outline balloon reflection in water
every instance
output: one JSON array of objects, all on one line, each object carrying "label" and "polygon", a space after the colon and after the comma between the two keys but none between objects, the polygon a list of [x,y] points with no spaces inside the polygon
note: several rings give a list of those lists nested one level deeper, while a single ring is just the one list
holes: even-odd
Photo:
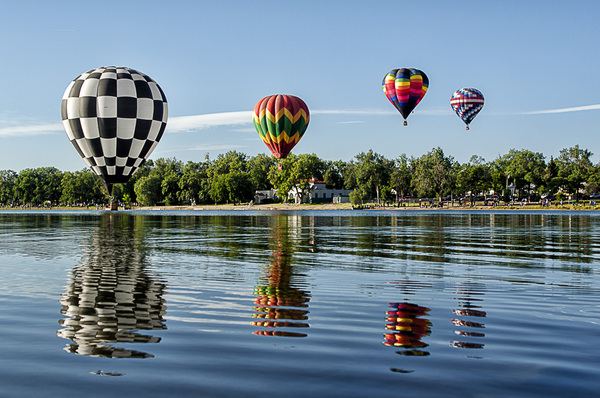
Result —
[{"label": "balloon reflection in water", "polygon": [[109,343],[158,343],[160,338],[135,332],[133,330],[151,330],[166,329],[164,317],[166,306],[163,297],[166,286],[144,269],[144,254],[135,241],[136,232],[133,228],[133,217],[108,214],[102,220],[97,233],[91,240],[88,250],[81,264],[73,269],[71,282],[64,292],[60,301],[63,307],[61,313],[68,317],[58,321],[64,328],[57,331],[58,336],[75,342],[64,347],[66,351],[81,355],[116,358],[148,358],[154,355],[139,351],[113,347]]},{"label": "balloon reflection in water", "polygon": [[[292,247],[286,231],[279,226],[272,229],[272,239],[274,246],[272,253],[271,263],[265,267],[265,273],[260,284],[255,287],[254,293],[257,297],[253,300],[255,304],[253,318],[260,320],[253,321],[252,325],[267,329],[256,330],[253,334],[267,336],[302,337],[307,337],[306,333],[298,332],[284,329],[309,328],[309,324],[305,322],[308,318],[308,303],[310,299],[310,293],[300,289],[294,285],[294,271],[291,262]],[[282,330],[273,330],[276,328],[285,328]]]},{"label": "balloon reflection in water", "polygon": [[420,340],[431,333],[431,322],[427,319],[422,317],[428,314],[431,309],[414,304],[403,302],[405,303],[390,303],[391,310],[387,311],[386,316],[387,323],[386,328],[389,332],[384,333],[384,345],[404,348],[404,351],[396,352],[401,355],[414,356],[428,356],[429,352],[421,350],[429,345]]},{"label": "balloon reflection in water", "polygon": [[[483,287],[469,282],[460,285],[457,291],[457,295],[456,299],[459,300],[458,306],[461,307],[452,310],[455,315],[462,317],[469,317],[469,319],[456,318],[451,320],[455,326],[479,329],[485,328],[485,324],[470,319],[475,318],[485,318],[487,314],[485,311],[480,310],[481,306],[475,303],[483,301],[481,297],[484,293],[482,292]],[[450,346],[457,348],[480,349],[484,348],[484,344],[479,342],[457,341],[451,341]],[[478,331],[455,330],[455,334],[460,336],[480,338],[485,337],[485,333]]]}]

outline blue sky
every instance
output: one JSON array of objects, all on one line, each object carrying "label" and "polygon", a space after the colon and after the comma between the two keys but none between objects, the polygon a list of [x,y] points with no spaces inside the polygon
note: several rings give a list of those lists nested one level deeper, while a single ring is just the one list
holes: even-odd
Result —
[{"label": "blue sky", "polygon": [[[600,161],[600,80],[597,73],[600,57],[596,47],[600,36],[600,2],[594,0],[570,2],[546,0],[462,1],[250,1],[99,1],[1,1],[0,51],[0,170],[53,166],[65,171],[86,167],[66,137],[60,118],[60,101],[69,82],[87,70],[107,65],[127,66],[148,74],[160,84],[169,101],[169,121],[166,133],[151,158],[165,157],[196,161],[234,149],[252,156],[269,152],[252,127],[251,112],[257,101],[270,94],[291,94],[303,98],[311,112],[310,126],[293,153],[314,153],[325,160],[350,160],[357,154],[370,149],[391,159],[403,153],[417,157],[438,146],[458,161],[465,162],[475,153],[490,161],[516,147],[556,157],[561,149],[578,145],[593,152],[593,162]],[[430,79],[429,91],[409,118],[407,127],[381,90],[381,81],[388,70],[410,66],[424,71]],[[487,102],[468,132],[449,106],[451,94],[460,87],[474,87],[483,92]]]}]

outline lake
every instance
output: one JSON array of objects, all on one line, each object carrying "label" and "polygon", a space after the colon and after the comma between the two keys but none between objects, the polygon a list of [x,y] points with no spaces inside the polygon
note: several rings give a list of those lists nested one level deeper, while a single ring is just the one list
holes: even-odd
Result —
[{"label": "lake", "polygon": [[0,397],[68,396],[193,397],[271,396],[276,397],[370,397],[379,396],[548,397],[593,396],[600,388],[600,212],[454,211],[230,211],[0,211]]}]

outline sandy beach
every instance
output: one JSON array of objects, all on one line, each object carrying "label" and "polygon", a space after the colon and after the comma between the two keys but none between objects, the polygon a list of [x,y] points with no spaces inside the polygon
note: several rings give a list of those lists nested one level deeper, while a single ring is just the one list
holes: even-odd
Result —
[{"label": "sandy beach", "polygon": [[[353,210],[351,203],[335,204],[287,204],[277,203],[253,205],[245,204],[198,205],[148,206],[140,206],[126,207],[127,211],[205,211],[274,211],[328,211]],[[465,206],[423,207],[416,205],[395,207],[389,206],[366,205],[361,209],[355,210],[374,211],[421,211],[425,212],[430,211],[510,211],[581,211],[600,210],[599,206],[592,206],[585,202],[575,205],[571,204],[546,206],[536,204],[505,206],[487,206],[481,205]],[[102,207],[62,207],[0,207],[0,210],[109,210]],[[125,210],[121,205],[118,210]]]},{"label": "sandy beach", "polygon": [[[132,210],[229,210],[243,211],[245,210],[260,211],[303,211],[326,210],[353,210],[351,203],[344,203],[342,204],[270,204],[250,205],[246,204],[234,205],[208,205],[186,206],[158,206],[148,207],[144,206],[132,208]],[[524,206],[517,205],[513,206],[460,206],[428,207],[410,206],[404,207],[382,206],[372,206],[362,209],[372,211],[427,211],[452,210],[456,211],[461,210],[478,211],[519,210],[528,211],[532,210],[541,211],[561,211],[584,210],[597,210],[597,206],[591,206],[581,203],[581,205],[554,205],[547,207],[536,204],[531,204]]]}]

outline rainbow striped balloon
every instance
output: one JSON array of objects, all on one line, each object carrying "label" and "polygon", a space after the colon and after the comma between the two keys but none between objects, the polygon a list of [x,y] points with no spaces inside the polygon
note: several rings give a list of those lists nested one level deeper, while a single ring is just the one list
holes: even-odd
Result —
[{"label": "rainbow striped balloon", "polygon": [[425,73],[417,69],[411,68],[403,68],[390,71],[384,78],[382,84],[383,90],[385,94],[390,101],[402,115],[404,119],[404,125],[407,125],[406,119],[422,99],[428,90],[429,82],[428,78]]},{"label": "rainbow striped balloon", "polygon": [[452,95],[450,103],[453,109],[461,120],[466,124],[466,130],[469,130],[469,125],[475,117],[481,110],[484,104],[484,98],[482,94],[479,90],[472,88],[461,88]]},{"label": "rainbow striped balloon", "polygon": [[304,101],[297,97],[289,95],[271,95],[260,100],[254,107],[253,122],[256,129],[261,138],[271,151],[274,157],[280,159],[284,159],[303,136],[309,124],[309,111],[307,106]]}]

